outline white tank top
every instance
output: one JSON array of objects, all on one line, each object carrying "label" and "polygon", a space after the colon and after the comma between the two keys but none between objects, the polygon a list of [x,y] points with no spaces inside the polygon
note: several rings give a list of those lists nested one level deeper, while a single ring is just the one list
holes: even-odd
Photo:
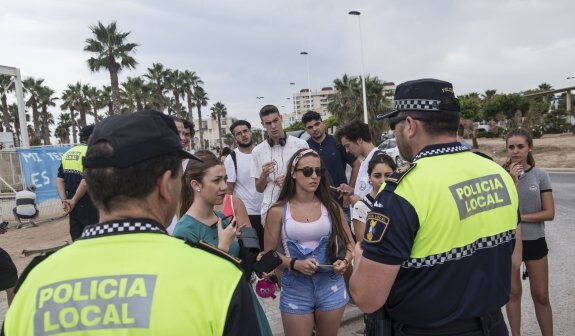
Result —
[{"label": "white tank top", "polygon": [[331,231],[331,224],[327,208],[321,203],[321,214],[318,220],[311,222],[299,222],[294,220],[291,215],[290,202],[286,204],[285,222],[284,223],[285,227],[282,231],[282,241],[285,249],[287,252],[286,244],[286,240],[289,239],[297,242],[307,248],[314,249],[319,245],[320,239],[324,236],[329,235]]}]

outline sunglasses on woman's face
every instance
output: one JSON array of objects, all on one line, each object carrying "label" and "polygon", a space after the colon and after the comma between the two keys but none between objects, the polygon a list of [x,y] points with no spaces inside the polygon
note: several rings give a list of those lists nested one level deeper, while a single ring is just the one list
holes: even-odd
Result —
[{"label": "sunglasses on woman's face", "polygon": [[302,167],[304,168],[296,169],[294,170],[297,171],[301,171],[305,177],[311,177],[314,171],[318,177],[321,177],[324,172],[325,172],[325,168],[321,167],[314,167],[316,168],[308,167]]}]

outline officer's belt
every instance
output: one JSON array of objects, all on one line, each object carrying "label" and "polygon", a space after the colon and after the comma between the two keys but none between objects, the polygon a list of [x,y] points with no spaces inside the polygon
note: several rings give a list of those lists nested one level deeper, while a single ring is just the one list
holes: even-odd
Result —
[{"label": "officer's belt", "polygon": [[503,318],[500,310],[495,311],[476,318],[456,320],[440,327],[430,328],[426,328],[404,325],[401,327],[401,331],[406,334],[411,335],[458,335],[464,333],[475,331],[483,330],[484,326],[481,319],[487,319],[492,321],[485,327],[489,328],[493,322],[496,322],[498,318]]}]

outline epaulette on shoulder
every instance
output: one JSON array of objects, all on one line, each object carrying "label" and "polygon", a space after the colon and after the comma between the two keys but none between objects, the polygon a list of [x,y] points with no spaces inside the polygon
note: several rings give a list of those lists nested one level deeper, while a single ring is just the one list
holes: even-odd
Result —
[{"label": "epaulette on shoulder", "polygon": [[407,163],[399,167],[389,176],[385,179],[385,182],[391,183],[397,185],[398,185],[403,178],[404,177],[416,166],[416,163]]},{"label": "epaulette on shoulder", "polygon": [[197,242],[193,242],[189,239],[185,239],[185,243],[195,248],[197,248],[217,256],[230,262],[236,266],[239,270],[243,271],[243,268],[241,266],[242,260],[214,246],[209,244],[206,242],[201,240]]}]

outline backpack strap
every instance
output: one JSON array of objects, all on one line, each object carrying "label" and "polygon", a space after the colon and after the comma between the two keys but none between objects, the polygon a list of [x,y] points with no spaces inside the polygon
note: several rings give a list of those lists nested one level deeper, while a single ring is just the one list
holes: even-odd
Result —
[{"label": "backpack strap", "polygon": [[233,162],[236,174],[236,179],[237,177],[237,159],[235,150],[233,151],[231,151],[230,154],[231,157]]}]

